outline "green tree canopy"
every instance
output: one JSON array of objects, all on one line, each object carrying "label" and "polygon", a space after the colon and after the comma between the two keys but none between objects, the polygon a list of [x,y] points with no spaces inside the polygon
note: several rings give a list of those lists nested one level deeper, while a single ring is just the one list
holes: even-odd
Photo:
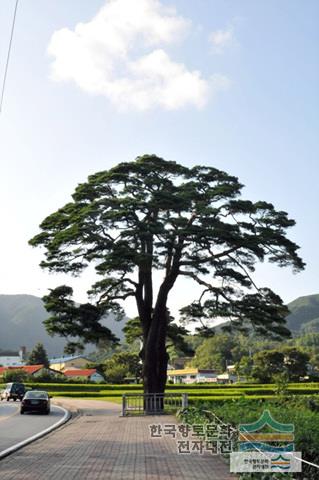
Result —
[{"label": "green tree canopy", "polygon": [[231,351],[236,344],[234,338],[228,334],[216,334],[215,336],[205,339],[203,343],[196,349],[194,357],[190,364],[194,367],[205,369],[216,369],[221,373],[225,371],[227,364],[233,363],[233,357]]},{"label": "green tree canopy", "polygon": [[71,354],[77,351],[84,351],[84,343],[94,343],[97,345],[101,342],[118,343],[117,337],[106,327],[100,323],[104,315],[104,309],[99,305],[94,305],[89,303],[77,305],[72,299],[73,288],[63,285],[51,290],[49,295],[43,297],[46,310],[53,315],[44,321],[47,331],[51,335],[59,334],[69,340],[65,349],[65,353]]},{"label": "green tree canopy", "polygon": [[26,372],[21,369],[7,369],[3,374],[2,380],[4,383],[13,382],[26,382],[30,380],[29,376]]},{"label": "green tree canopy", "polygon": [[306,376],[307,372],[307,368],[310,357],[308,354],[296,348],[292,347],[286,347],[281,350],[284,356],[284,366],[290,380],[293,381],[299,381],[300,377]]},{"label": "green tree canopy", "polygon": [[252,357],[245,355],[244,355],[236,362],[235,367],[236,374],[240,377],[245,377],[245,379],[249,379],[251,376],[253,365],[253,361]]},{"label": "green tree canopy", "polygon": [[307,333],[298,337],[294,340],[294,343],[299,347],[304,347],[311,350],[316,351],[319,353],[319,333],[318,333],[312,332],[314,333]]},{"label": "green tree canopy", "polygon": [[[262,201],[254,202],[240,198],[242,185],[237,178],[215,168],[207,166],[196,166],[189,168],[153,155],[145,155],[132,162],[122,163],[109,170],[90,175],[87,181],[77,187],[70,202],[45,219],[40,226],[41,232],[30,241],[31,245],[44,247],[45,258],[40,265],[50,271],[79,275],[88,265],[93,264],[100,279],[88,290],[95,303],[77,306],[71,299],[72,290],[64,286],[52,291],[45,299],[46,306],[53,315],[46,325],[50,332],[82,337],[87,341],[97,342],[98,337],[109,334],[99,323],[103,315],[112,312],[120,318],[123,313],[123,301],[129,297],[134,297],[143,331],[144,388],[146,392],[163,392],[166,384],[167,359],[166,344],[169,297],[178,277],[186,277],[200,286],[202,291],[196,300],[187,292],[183,314],[184,321],[201,321],[207,332],[205,320],[213,318],[230,320],[230,325],[240,329],[244,321],[252,324],[258,333],[280,337],[290,334],[285,325],[285,318],[288,312],[279,296],[267,288],[258,288],[252,277],[256,262],[267,260],[282,267],[291,266],[297,271],[305,267],[297,252],[299,247],[287,238],[287,230],[296,223],[283,211],[277,211],[272,204]],[[157,269],[164,274],[157,292],[154,291],[153,275]]]},{"label": "green tree canopy", "polygon": [[43,364],[47,369],[49,366],[49,362],[46,350],[41,342],[38,342],[30,353],[28,357],[28,362],[26,362],[30,365],[36,365]]},{"label": "green tree canopy", "polygon": [[284,354],[277,350],[267,350],[265,351],[261,351],[257,353],[253,356],[253,360],[254,364],[252,372],[252,376],[259,381],[263,383],[267,383],[271,381],[276,374],[281,374],[284,370]]},{"label": "green tree canopy", "polygon": [[138,355],[134,353],[130,352],[126,352],[117,352],[111,357],[105,361],[102,367],[106,378],[108,382],[113,383],[122,383],[125,377],[134,377],[137,382],[140,378],[142,373],[142,366],[141,361]]},{"label": "green tree canopy", "polygon": [[107,382],[111,384],[120,384],[125,383],[125,379],[128,375],[128,370],[126,365],[122,364],[118,364],[118,365],[113,363],[112,365],[111,365],[106,369],[104,374]]},{"label": "green tree canopy", "polygon": [[309,355],[293,347],[285,347],[280,350],[269,350],[256,353],[253,357],[254,366],[252,372],[253,377],[262,382],[268,382],[274,379],[276,375],[286,373],[289,380],[292,381],[298,381],[299,379],[307,374],[307,370],[309,359]]}]

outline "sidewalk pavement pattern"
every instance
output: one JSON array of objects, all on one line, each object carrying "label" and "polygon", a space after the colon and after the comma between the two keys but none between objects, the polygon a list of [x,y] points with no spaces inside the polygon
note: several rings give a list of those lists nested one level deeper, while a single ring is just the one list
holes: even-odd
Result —
[{"label": "sidewalk pavement pattern", "polygon": [[67,424],[40,440],[29,445],[0,461],[0,480],[131,480],[229,480],[237,478],[229,473],[229,467],[220,457],[205,453],[201,455],[195,453],[187,455],[177,453],[176,440],[168,436],[154,439],[150,437],[149,424],[168,424],[177,423],[173,416],[132,417],[120,418],[120,406],[106,401],[63,399],[56,403],[80,412]]}]

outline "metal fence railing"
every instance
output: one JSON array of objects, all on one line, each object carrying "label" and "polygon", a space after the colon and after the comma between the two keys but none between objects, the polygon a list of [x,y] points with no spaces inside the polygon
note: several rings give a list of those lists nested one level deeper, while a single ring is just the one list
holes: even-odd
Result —
[{"label": "metal fence railing", "polygon": [[135,415],[145,415],[164,414],[170,412],[170,411],[188,407],[188,394],[186,393],[179,394],[171,393],[154,393],[150,394],[123,394],[122,399],[122,416]]}]

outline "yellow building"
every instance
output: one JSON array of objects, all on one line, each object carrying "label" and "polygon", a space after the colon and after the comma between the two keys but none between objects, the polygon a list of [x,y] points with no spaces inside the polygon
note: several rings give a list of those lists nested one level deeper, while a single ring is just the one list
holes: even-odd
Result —
[{"label": "yellow building", "polygon": [[54,358],[50,359],[50,368],[59,371],[63,372],[64,370],[71,369],[81,369],[85,368],[90,361],[84,356],[82,355],[78,355],[76,356],[67,356],[58,358]]}]

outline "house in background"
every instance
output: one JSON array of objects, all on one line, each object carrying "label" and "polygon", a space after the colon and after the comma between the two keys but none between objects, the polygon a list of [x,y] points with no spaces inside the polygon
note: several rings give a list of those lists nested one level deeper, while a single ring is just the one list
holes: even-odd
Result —
[{"label": "house in background", "polygon": [[230,373],[224,373],[217,376],[217,383],[224,384],[234,383],[234,382],[238,381],[238,379],[237,375],[234,375]]},{"label": "house in background", "polygon": [[35,378],[44,375],[48,375],[52,377],[56,377],[60,378],[64,376],[62,373],[53,369],[45,367],[42,363],[38,365],[27,365],[22,367],[23,370],[29,375],[30,375]]},{"label": "house in background", "polygon": [[50,368],[46,368],[43,364],[38,364],[40,365],[22,365],[16,366],[0,367],[0,376],[2,376],[6,371],[15,370],[21,370],[33,377],[39,377],[43,375],[48,375],[52,377],[56,377],[60,378],[64,375],[60,372],[54,370]]},{"label": "house in background", "polygon": [[185,369],[173,370],[167,370],[167,377],[168,381],[173,381],[174,384],[185,383],[185,384],[196,383],[213,382],[217,382],[217,375],[218,377],[217,371],[210,369],[186,368]]},{"label": "house in background", "polygon": [[63,356],[59,358],[53,358],[49,360],[50,368],[59,371],[63,372],[68,369],[81,369],[85,368],[90,361],[89,359],[82,355],[76,355],[72,356]]},{"label": "house in background", "polygon": [[236,382],[239,378],[230,371],[225,372],[227,373],[219,374],[216,370],[210,369],[186,368],[184,369],[175,370],[169,369],[167,372],[167,377],[168,381],[173,381],[174,384],[178,384],[183,383],[187,384],[196,383],[213,383],[226,384]]},{"label": "house in background", "polygon": [[6,355],[0,356],[0,366],[4,367],[15,366],[20,366],[25,364],[26,354],[26,347],[22,346],[19,351],[14,355]]},{"label": "house in background", "polygon": [[97,370],[93,368],[91,369],[68,369],[64,370],[63,374],[69,379],[80,380],[84,380],[91,381],[97,383],[104,382],[105,378],[100,374],[96,371]]}]

